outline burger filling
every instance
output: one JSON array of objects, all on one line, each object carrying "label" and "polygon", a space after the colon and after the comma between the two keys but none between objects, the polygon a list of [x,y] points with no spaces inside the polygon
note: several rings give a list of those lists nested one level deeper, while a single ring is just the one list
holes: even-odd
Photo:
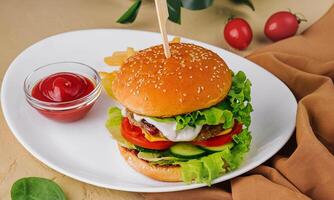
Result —
[{"label": "burger filling", "polygon": [[200,131],[201,131],[202,127],[201,125],[195,127],[191,127],[189,126],[182,128],[184,129],[177,130],[177,124],[176,122],[172,120],[164,121],[158,121],[153,118],[142,116],[129,112],[126,113],[130,113],[125,116],[128,116],[130,123],[139,125],[139,127],[141,127],[144,132],[146,132],[151,135],[161,136],[162,140],[167,140],[175,142],[187,141],[191,141],[196,138]]},{"label": "burger filling", "polygon": [[233,129],[231,128],[224,129],[223,124],[213,125],[199,125],[195,127],[197,128],[191,127],[187,127],[187,129],[176,130],[176,126],[177,126],[176,122],[172,122],[166,123],[162,122],[158,122],[154,120],[147,117],[140,116],[135,114],[130,111],[126,110],[124,117],[127,117],[132,125],[140,127],[145,136],[146,139],[152,142],[157,141],[172,141],[176,142],[189,141],[197,141],[206,140],[213,137],[230,133]]},{"label": "burger filling", "polygon": [[239,166],[249,149],[251,138],[249,127],[251,119],[250,114],[252,110],[250,91],[251,83],[243,72],[239,72],[233,76],[232,85],[228,95],[223,101],[209,108],[196,111],[189,113],[167,118],[158,118],[139,115],[128,110],[114,107],[109,109],[109,117],[106,123],[107,127],[113,136],[123,147],[136,152],[137,157],[144,160],[153,165],[177,165],[181,167],[182,175],[183,180],[188,183],[195,182],[210,184],[212,180],[227,172],[235,169]]}]

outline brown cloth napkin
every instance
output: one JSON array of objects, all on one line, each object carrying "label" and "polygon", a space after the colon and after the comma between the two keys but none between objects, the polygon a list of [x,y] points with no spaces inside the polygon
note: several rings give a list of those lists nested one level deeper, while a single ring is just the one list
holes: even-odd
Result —
[{"label": "brown cloth napkin", "polygon": [[[297,112],[296,133],[284,147],[281,151],[267,162],[244,175],[233,179],[229,182],[210,187],[180,192],[169,193],[143,194],[146,200],[161,199],[159,200],[169,199],[198,200],[202,199],[211,200],[241,200],[298,199],[310,199],[329,200],[334,199],[334,89],[333,81],[334,77],[334,5],[327,14],[302,34],[276,43],[261,49],[252,54],[247,58],[274,74],[286,84],[294,94],[299,103]],[[273,90],[271,95],[276,95]]]}]

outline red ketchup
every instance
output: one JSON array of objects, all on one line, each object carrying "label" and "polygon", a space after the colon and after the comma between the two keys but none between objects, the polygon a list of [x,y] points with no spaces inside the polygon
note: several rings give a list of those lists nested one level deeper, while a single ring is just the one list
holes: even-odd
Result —
[{"label": "red ketchup", "polygon": [[[70,109],[66,109],[65,107],[74,106],[79,103],[74,100],[78,100],[90,94],[94,89],[95,85],[92,81],[85,77],[81,75],[73,73],[67,72],[59,72],[51,75],[39,81],[33,88],[31,93],[32,97],[44,102],[57,103],[55,107],[60,109],[58,110],[50,110],[38,109],[38,111],[47,117],[59,121],[66,122],[75,121],[80,119],[86,115],[89,110],[90,110],[94,103],[84,104],[83,106]],[[64,107],[64,109],[60,108]]]}]

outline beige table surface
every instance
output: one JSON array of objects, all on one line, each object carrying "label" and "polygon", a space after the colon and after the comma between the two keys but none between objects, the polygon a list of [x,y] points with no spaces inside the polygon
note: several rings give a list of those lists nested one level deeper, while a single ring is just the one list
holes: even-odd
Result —
[{"label": "beige table surface", "polygon": [[[1,83],[6,70],[12,61],[19,53],[30,45],[44,38],[55,34],[74,30],[98,28],[124,28],[154,31],[158,31],[157,22],[155,16],[153,0],[145,0],[136,22],[130,25],[122,25],[115,23],[116,18],[133,2],[129,0],[0,0],[0,79]],[[322,0],[318,1],[310,0],[253,0],[256,9],[255,13],[245,6],[234,6],[226,0],[217,0],[213,6],[206,10],[193,12],[193,11],[182,10],[182,25],[168,24],[169,33],[202,41],[231,50],[224,41],[222,31],[228,16],[232,14],[246,18],[250,23],[254,32],[254,40],[246,51],[236,53],[245,55],[262,46],[271,43],[263,37],[263,25],[270,14],[276,11],[290,9],[295,12],[302,12],[309,21],[300,25],[300,31],[304,30],[325,13],[331,6],[334,0]],[[49,178],[60,184],[69,199],[90,199],[94,200],[111,199],[142,199],[141,194],[104,189],[86,184],[65,176],[49,168],[30,155],[17,141],[11,133],[2,114],[0,118],[0,200],[10,199],[10,189],[14,181],[22,177],[31,176],[37,176]]]}]

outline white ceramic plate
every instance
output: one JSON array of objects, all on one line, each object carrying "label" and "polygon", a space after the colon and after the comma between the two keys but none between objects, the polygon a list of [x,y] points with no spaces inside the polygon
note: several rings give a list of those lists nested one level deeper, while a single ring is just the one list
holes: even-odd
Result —
[{"label": "white ceramic plate", "polygon": [[[204,184],[191,184],[159,182],[146,177],[136,172],[126,164],[119,154],[116,143],[110,136],[104,125],[106,118],[107,107],[114,105],[110,98],[103,94],[91,111],[84,119],[77,122],[66,124],[51,121],[38,114],[24,99],[23,82],[26,76],[35,69],[46,64],[61,61],[79,61],[94,67],[98,70],[111,70],[102,62],[105,56],[111,55],[113,51],[123,50],[130,46],[136,49],[142,49],[161,42],[160,34],[154,33],[137,31],[105,29],[107,30],[88,30],[71,32],[52,36],[33,45],[22,52],[11,64],[4,78],[1,97],[3,113],[11,130],[21,144],[35,157],[50,167],[66,175],[84,182],[103,187],[120,190],[142,192],[161,192],[185,190],[204,186]],[[253,138],[250,151],[246,159],[240,168],[214,180],[214,183],[222,182],[244,173],[261,164],[275,154],[289,139],[294,129],[297,104],[293,94],[279,79],[255,64],[239,56],[222,49],[203,43],[186,39],[181,40],[197,44],[212,50],[222,56],[233,71],[243,70],[252,82],[252,104],[254,108],[251,129]]]}]

